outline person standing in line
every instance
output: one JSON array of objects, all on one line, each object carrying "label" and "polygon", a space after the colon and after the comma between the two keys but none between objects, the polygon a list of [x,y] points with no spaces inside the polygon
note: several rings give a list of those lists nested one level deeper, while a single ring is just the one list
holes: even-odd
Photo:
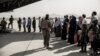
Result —
[{"label": "person standing in line", "polygon": [[63,23],[62,29],[62,33],[61,40],[66,40],[67,39],[66,35],[67,37],[67,33],[68,29],[67,31],[69,21],[68,16],[67,14],[66,16],[64,16],[65,19]]},{"label": "person standing in line", "polygon": [[12,15],[11,14],[11,18],[9,18],[9,21],[8,28],[10,27],[10,24],[12,29],[13,29],[13,23],[14,19]]},{"label": "person standing in line", "polygon": [[41,32],[41,17],[39,17],[39,21],[38,25],[39,29],[39,32]]},{"label": "person standing in line", "polygon": [[57,28],[56,30],[57,26],[57,22],[58,20],[56,16],[55,20],[54,27],[55,38],[57,34],[56,35],[57,32]]},{"label": "person standing in line", "polygon": [[87,45],[87,41],[88,43],[87,38],[87,26],[86,15],[84,13],[82,16],[83,20],[82,21],[82,28],[81,41],[81,48],[80,52],[86,52],[87,50],[86,51]]},{"label": "person standing in line", "polygon": [[28,32],[31,32],[31,19],[32,18],[28,17],[27,28],[28,28]]},{"label": "person standing in line", "polygon": [[51,24],[49,20],[49,15],[47,13],[45,19],[41,22],[41,26],[44,39],[44,47],[47,49],[51,48],[49,46],[50,34]]},{"label": "person standing in line", "polygon": [[76,30],[76,25],[77,27],[76,23],[77,25],[76,21],[76,17],[74,16],[72,16],[72,20],[71,18],[69,25],[70,24],[69,30],[68,41],[70,44],[74,44],[74,37]]},{"label": "person standing in line", "polygon": [[51,30],[51,34],[54,30],[54,23],[53,18],[50,18],[50,22],[52,27]]},{"label": "person standing in line", "polygon": [[26,32],[26,18],[24,16],[23,20],[23,24],[24,32]]},{"label": "person standing in line", "polygon": [[[90,25],[88,30],[89,40],[92,44],[93,40],[93,31],[92,28],[93,30],[93,25],[95,20],[98,20],[97,13],[96,11],[93,11],[91,15],[91,20]],[[92,49],[92,45],[91,43],[91,48],[89,49]],[[98,21],[98,23],[99,23],[99,22]]]},{"label": "person standing in line", "polygon": [[[95,21],[93,20],[98,20],[97,13],[96,11],[93,11],[91,17],[91,21],[89,26],[89,30],[87,31],[89,31],[93,28],[93,24],[95,24],[93,22]],[[99,23],[99,22],[98,21],[98,23]]]},{"label": "person standing in line", "polygon": [[82,30],[82,22],[83,20],[82,16],[79,16],[77,24],[77,35],[78,33],[77,37],[78,45],[76,46],[80,46],[82,44],[80,43],[81,39],[80,41]]},{"label": "person standing in line", "polygon": [[94,20],[93,23],[94,23],[93,26],[92,31],[93,29],[93,38],[91,44],[92,48],[93,52],[92,50],[93,54],[92,52],[91,55],[96,56],[98,56],[98,48],[100,48],[100,39],[99,35],[100,35],[98,23],[98,20]]},{"label": "person standing in line", "polygon": [[34,16],[33,19],[32,24],[34,32],[36,31],[36,20]]},{"label": "person standing in line", "polygon": [[22,22],[21,18],[19,18],[18,23],[18,27],[20,32],[21,30],[21,26]]},{"label": "person standing in line", "polygon": [[98,17],[97,16],[97,12],[95,11],[92,12],[91,23],[91,27],[88,29],[92,29],[93,33],[91,38],[90,36],[91,48],[93,49],[93,53],[90,54],[96,56],[98,55],[98,47],[100,47],[99,45],[100,43],[100,38],[99,37],[100,33],[99,30],[100,32],[100,27],[99,22],[100,24]]},{"label": "person standing in line", "polygon": [[5,18],[5,17],[3,17],[2,22],[1,20],[0,26],[3,26],[1,28],[1,32],[5,32],[6,30],[7,21],[6,23]]},{"label": "person standing in line", "polygon": [[55,36],[57,37],[61,37],[61,25],[62,27],[61,23],[60,18],[55,22],[56,33]]}]

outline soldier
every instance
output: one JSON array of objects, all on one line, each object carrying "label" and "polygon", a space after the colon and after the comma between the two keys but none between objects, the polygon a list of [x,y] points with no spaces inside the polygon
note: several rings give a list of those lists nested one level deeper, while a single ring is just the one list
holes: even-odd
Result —
[{"label": "soldier", "polygon": [[48,49],[51,48],[49,46],[50,34],[51,24],[49,20],[49,15],[47,14],[45,18],[41,23],[41,26],[44,39],[44,47]]}]

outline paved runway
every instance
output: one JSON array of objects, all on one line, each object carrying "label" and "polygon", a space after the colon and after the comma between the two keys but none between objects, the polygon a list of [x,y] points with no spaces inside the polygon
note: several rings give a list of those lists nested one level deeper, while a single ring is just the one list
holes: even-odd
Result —
[{"label": "paved runway", "polygon": [[53,48],[48,50],[44,48],[43,47],[43,38],[41,33],[24,33],[18,32],[20,33],[16,32],[18,33],[10,33],[4,34],[0,34],[0,56],[88,56],[88,52],[89,53],[91,52],[89,51],[86,53],[79,53],[80,47],[77,47],[75,43],[74,45],[67,44],[67,41],[63,41],[59,39],[61,38],[54,37],[54,34],[51,34],[50,44],[50,48],[51,47]]}]

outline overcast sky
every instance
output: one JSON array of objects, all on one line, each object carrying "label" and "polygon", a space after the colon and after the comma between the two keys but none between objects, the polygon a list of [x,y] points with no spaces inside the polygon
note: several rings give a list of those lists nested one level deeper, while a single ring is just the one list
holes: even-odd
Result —
[{"label": "overcast sky", "polygon": [[60,15],[71,14],[75,14],[80,15],[84,13],[85,14],[88,16],[90,16],[92,11],[97,11],[100,16],[100,0],[43,0],[38,2],[22,7],[22,8],[15,9],[14,12],[6,13],[2,13],[1,12],[0,17],[6,16],[4,17],[9,17],[10,15],[14,15],[14,17],[23,17],[26,16],[24,17],[32,16],[30,17],[35,16],[42,16],[48,13],[49,14],[56,14]]}]

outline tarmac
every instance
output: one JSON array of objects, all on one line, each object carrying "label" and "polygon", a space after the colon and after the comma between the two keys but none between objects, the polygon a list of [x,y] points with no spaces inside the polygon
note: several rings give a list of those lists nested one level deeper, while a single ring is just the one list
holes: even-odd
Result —
[{"label": "tarmac", "polygon": [[12,33],[7,33],[3,34],[5,33],[0,34],[0,56],[89,56],[90,51],[91,52],[88,48],[90,48],[89,46],[87,47],[88,51],[87,53],[79,53],[80,49],[81,48],[76,45],[78,44],[74,44],[72,45],[67,43],[67,41],[61,40],[60,37],[55,37],[53,33],[51,34],[50,41],[50,47],[53,49],[48,49],[44,48],[43,44],[43,40],[42,33],[35,33],[33,32],[29,33],[25,32],[27,33],[19,32],[14,32]]}]

